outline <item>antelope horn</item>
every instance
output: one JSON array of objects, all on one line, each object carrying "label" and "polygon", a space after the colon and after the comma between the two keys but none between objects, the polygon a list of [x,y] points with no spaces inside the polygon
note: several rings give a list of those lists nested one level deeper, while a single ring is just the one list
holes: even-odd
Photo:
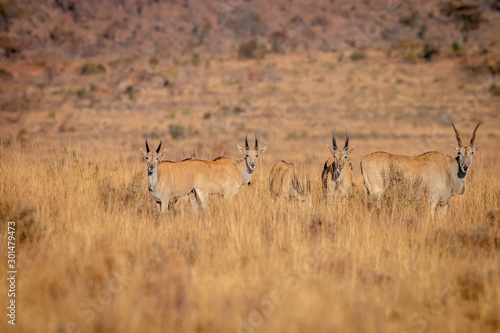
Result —
[{"label": "antelope horn", "polygon": [[258,150],[258,141],[256,133],[255,134],[255,150]]},{"label": "antelope horn", "polygon": [[344,151],[348,151],[349,139],[347,128],[346,127],[346,132],[345,145],[343,149]]},{"label": "antelope horn", "polygon": [[472,147],[473,146],[476,134],[476,131],[479,126],[482,123],[480,122],[475,128],[472,135],[470,142],[470,146]]},{"label": "antelope horn", "polygon": [[334,150],[338,150],[337,143],[336,145],[335,133],[335,129],[333,132],[332,138],[332,142]]},{"label": "antelope horn", "polygon": [[147,140],[146,138],[145,142],[147,153],[151,152],[150,151]]},{"label": "antelope horn", "polygon": [[161,148],[162,142],[162,140],[161,140],[159,145],[156,151],[156,153],[159,153]]},{"label": "antelope horn", "polygon": [[245,140],[245,148],[246,150],[250,150],[247,137],[247,135],[246,133]]},{"label": "antelope horn", "polygon": [[455,127],[453,123],[450,124],[452,125],[456,135],[456,137],[459,147],[462,147],[462,142],[458,132]]}]

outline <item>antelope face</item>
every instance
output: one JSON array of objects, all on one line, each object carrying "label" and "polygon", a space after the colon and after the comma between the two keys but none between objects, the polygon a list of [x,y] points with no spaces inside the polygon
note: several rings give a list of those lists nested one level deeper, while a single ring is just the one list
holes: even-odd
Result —
[{"label": "antelope face", "polygon": [[267,146],[263,148],[259,149],[258,146],[258,140],[256,136],[255,139],[255,147],[254,149],[250,149],[248,142],[247,137],[245,137],[245,148],[240,147],[242,146],[237,145],[238,149],[240,152],[245,158],[247,169],[249,173],[253,173],[254,169],[256,168],[257,160],[258,156],[263,153],[267,148]]},{"label": "antelope face", "polygon": [[332,154],[334,158],[334,180],[342,180],[343,178],[343,173],[347,158],[350,153],[354,147],[349,151],[333,151]]},{"label": "antelope face", "polygon": [[161,141],[156,151],[150,151],[148,144],[146,139],[146,152],[144,152],[141,147],[140,149],[143,155],[146,160],[148,168],[148,172],[149,174],[153,173],[156,169],[157,168],[159,159],[160,159],[166,150],[166,149],[160,152],[160,150],[162,142]]},{"label": "antelope face", "polygon": [[347,158],[350,153],[354,150],[355,146],[349,149],[348,144],[349,146],[349,138],[348,133],[346,128],[346,137],[345,144],[343,150],[339,150],[336,143],[335,134],[335,130],[332,136],[332,140],[333,148],[327,144],[327,147],[331,153],[334,158],[334,162],[333,166],[334,168],[333,181],[338,181],[336,180],[342,181],[343,177],[343,173]]},{"label": "antelope face", "polygon": [[473,132],[470,142],[469,146],[463,146],[460,136],[453,123],[452,124],[453,128],[455,132],[458,144],[458,147],[452,144],[451,144],[454,149],[458,154],[458,158],[459,170],[466,175],[469,171],[471,166],[474,153],[479,150],[480,145],[474,146],[474,142],[477,128],[479,127],[480,123],[476,126]]},{"label": "antelope face", "polygon": [[457,149],[459,150],[455,149],[458,155],[458,161],[460,170],[465,174],[467,174],[471,167],[474,153],[479,149],[480,145],[479,145],[475,147],[467,146],[469,147],[461,147]]}]

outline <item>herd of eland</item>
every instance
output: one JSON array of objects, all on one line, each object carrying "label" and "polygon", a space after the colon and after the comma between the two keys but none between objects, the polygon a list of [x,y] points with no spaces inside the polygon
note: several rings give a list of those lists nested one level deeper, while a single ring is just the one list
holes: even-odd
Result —
[{"label": "herd of eland", "polygon": [[[379,151],[366,155],[361,159],[360,168],[367,194],[374,198],[379,208],[381,197],[393,183],[410,185],[418,200],[425,199],[430,205],[432,215],[438,207],[444,212],[451,198],[455,195],[461,195],[465,193],[466,177],[470,170],[474,153],[479,149],[480,145],[474,145],[478,124],[474,130],[468,146],[464,146],[458,132],[452,122],[458,145],[451,144],[456,153],[455,157],[434,151],[415,156],[398,155]],[[221,195],[225,200],[238,194],[241,187],[250,183],[257,164],[257,159],[268,147],[259,148],[257,136],[253,150],[250,148],[247,137],[245,137],[245,148],[237,146],[239,152],[244,156],[240,159],[233,159],[222,156],[212,160],[203,160],[190,158],[177,162],[159,160],[167,149],[161,151],[161,142],[155,151],[151,151],[146,140],[146,151],[140,150],[147,162],[149,191],[162,213],[168,208],[172,208],[178,198],[187,196],[194,209],[205,208],[209,195],[216,194]],[[321,183],[323,195],[326,199],[346,196],[350,194],[355,186],[353,179],[353,166],[347,160],[355,146],[349,147],[349,136],[346,128],[345,143],[342,149],[338,148],[334,131],[332,138],[332,146],[326,145],[332,156],[324,164],[321,176]],[[272,200],[279,197],[304,201],[312,196],[309,178],[307,174],[307,186],[305,190],[294,164],[282,160],[273,166],[268,177]]]}]

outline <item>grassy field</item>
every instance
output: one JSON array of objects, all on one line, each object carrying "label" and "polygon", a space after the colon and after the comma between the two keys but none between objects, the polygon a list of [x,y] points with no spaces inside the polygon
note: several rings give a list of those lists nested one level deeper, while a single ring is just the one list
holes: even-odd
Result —
[{"label": "grassy field", "polygon": [[[16,221],[18,276],[16,299],[18,314],[15,330],[2,319],[0,331],[39,332],[230,332],[422,332],[426,331],[489,332],[500,331],[500,181],[498,96],[489,95],[481,80],[464,72],[455,60],[412,64],[373,54],[365,61],[341,63],[327,54],[273,56],[257,61],[212,61],[209,66],[176,68],[180,77],[175,87],[142,90],[136,100],[123,102],[119,109],[106,104],[106,85],[117,72],[107,70],[92,106],[87,98],[61,97],[61,86],[45,87],[41,108],[18,121],[9,113],[0,138],[0,177],[1,263],[6,263],[6,222]],[[465,195],[453,198],[444,219],[432,219],[426,205],[406,202],[396,195],[388,198],[380,211],[368,208],[358,164],[363,155],[378,150],[415,155],[431,149],[453,154],[448,142],[456,142],[449,121],[455,122],[465,144],[478,120],[483,122],[477,133],[476,143],[483,146],[475,156]],[[261,146],[269,146],[259,161],[252,183],[226,204],[213,197],[206,212],[197,216],[187,203],[179,202],[176,211],[160,216],[147,190],[146,167],[139,150],[147,136],[154,147],[163,138],[168,160],[179,160],[195,153],[198,158],[237,157],[236,143],[242,145],[245,132],[251,136],[257,131]],[[332,130],[337,129],[337,140],[342,143],[344,127],[350,129],[351,145],[357,145],[350,157],[355,172],[356,194],[341,201],[326,203],[321,199],[320,176]],[[294,202],[272,202],[268,186],[268,171],[281,159],[296,163],[302,178],[310,173],[313,193],[313,205]],[[172,139],[169,124],[177,124],[185,129],[184,138]],[[7,282],[3,280],[1,290],[7,290]]]}]

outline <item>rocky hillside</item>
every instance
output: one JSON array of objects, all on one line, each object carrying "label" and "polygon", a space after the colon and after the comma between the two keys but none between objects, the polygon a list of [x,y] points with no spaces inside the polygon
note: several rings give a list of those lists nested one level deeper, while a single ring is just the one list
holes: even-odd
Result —
[{"label": "rocky hillside", "polygon": [[452,2],[433,1],[379,0],[349,1],[345,0],[320,0],[316,1],[296,0],[257,1],[235,0],[199,1],[193,0],[123,0],[101,1],[46,0],[28,1],[2,0],[0,4],[0,47],[4,49],[1,56],[32,58],[59,56],[74,58],[84,58],[102,55],[136,54],[166,56],[192,54],[202,55],[211,54],[245,57],[260,57],[269,52],[282,53],[312,51],[346,51],[350,53],[373,49],[402,52],[412,61],[440,56],[459,56],[463,54],[484,54],[496,52],[500,25],[500,0]]}]

